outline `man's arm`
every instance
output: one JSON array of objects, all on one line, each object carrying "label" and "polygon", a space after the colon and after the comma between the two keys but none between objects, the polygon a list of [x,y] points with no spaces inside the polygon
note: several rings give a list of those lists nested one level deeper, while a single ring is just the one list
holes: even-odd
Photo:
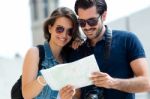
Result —
[{"label": "man's arm", "polygon": [[138,58],[140,59],[133,60],[130,64],[135,76],[134,78],[124,79],[117,78],[113,78],[106,73],[98,72],[93,73],[93,76],[91,78],[93,82],[96,86],[107,88],[110,88],[126,92],[130,92],[133,93],[137,92],[150,91],[150,79],[148,73],[149,67],[148,69],[148,64],[145,58]]},{"label": "man's arm", "polygon": [[150,79],[148,73],[149,67],[148,69],[148,64],[145,58],[141,58],[137,59],[131,62],[130,64],[135,76],[134,78],[128,79],[122,80],[124,79],[116,79],[116,81],[114,82],[116,82],[113,87],[115,88],[113,89],[117,89],[122,91],[131,92],[136,92],[149,91],[150,89]]}]

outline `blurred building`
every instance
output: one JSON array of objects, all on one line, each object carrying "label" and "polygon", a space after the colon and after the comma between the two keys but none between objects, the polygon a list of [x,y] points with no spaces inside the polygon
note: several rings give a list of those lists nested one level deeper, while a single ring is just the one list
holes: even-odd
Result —
[{"label": "blurred building", "polygon": [[44,40],[43,27],[43,23],[44,21],[53,10],[57,7],[58,7],[58,1],[60,0],[30,0],[30,4],[31,20],[31,25],[32,33],[33,41],[33,45],[41,44]]},{"label": "blurred building", "polygon": [[148,59],[149,65],[150,63],[150,46],[149,42],[150,32],[149,34],[150,30],[150,12],[149,14],[150,10],[150,7],[143,9],[137,12],[133,13],[130,15],[119,19],[112,22],[108,23],[109,27],[111,27],[113,29],[118,29],[130,31],[134,33],[136,33],[137,37],[138,36],[142,43],[146,52],[146,54]]}]

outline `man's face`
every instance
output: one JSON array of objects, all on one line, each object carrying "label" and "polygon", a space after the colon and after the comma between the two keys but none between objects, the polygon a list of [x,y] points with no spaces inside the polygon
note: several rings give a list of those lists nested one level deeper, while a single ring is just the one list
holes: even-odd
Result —
[{"label": "man's face", "polygon": [[78,20],[81,27],[84,33],[89,39],[93,39],[97,37],[97,34],[100,27],[102,27],[103,24],[102,23],[101,16],[98,14],[95,6],[92,7],[87,9],[85,9],[79,8],[78,11],[78,16],[79,16]]}]

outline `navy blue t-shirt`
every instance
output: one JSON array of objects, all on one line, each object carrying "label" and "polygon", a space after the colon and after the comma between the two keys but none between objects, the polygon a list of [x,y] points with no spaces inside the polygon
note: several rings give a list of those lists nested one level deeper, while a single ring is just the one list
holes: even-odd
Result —
[{"label": "navy blue t-shirt", "polygon": [[[95,47],[90,47],[88,44],[88,42],[85,42],[79,49],[70,51],[68,58],[69,61],[74,61],[76,60],[92,54],[94,54],[99,67],[102,72],[104,72],[108,73],[111,77],[125,79],[134,77],[134,75],[130,65],[131,61],[132,61],[139,58],[145,57],[145,53],[142,45],[136,35],[130,32],[115,30],[113,30],[112,33],[112,40],[110,52],[110,55],[107,61],[105,60],[104,59],[104,50],[105,38],[98,42],[97,43]],[[135,99],[135,94],[131,93],[124,92],[117,90],[112,89],[98,88],[103,90],[104,99]],[[85,99],[84,98],[86,94],[93,86],[89,86],[82,88],[82,92],[81,99]]]}]

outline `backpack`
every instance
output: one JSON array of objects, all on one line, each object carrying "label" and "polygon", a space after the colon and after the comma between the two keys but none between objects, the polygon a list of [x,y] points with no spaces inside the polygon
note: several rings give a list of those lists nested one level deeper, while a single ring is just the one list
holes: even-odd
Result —
[{"label": "backpack", "polygon": [[[21,89],[22,85],[21,80],[22,80],[22,76],[20,76],[20,77],[13,86],[11,90],[11,99],[24,99],[22,95],[22,87]],[[43,45],[37,45],[37,47],[39,50],[39,59],[40,57],[39,64],[39,70],[41,70],[41,67],[40,66],[42,62],[43,61],[45,56],[44,47]]]}]

